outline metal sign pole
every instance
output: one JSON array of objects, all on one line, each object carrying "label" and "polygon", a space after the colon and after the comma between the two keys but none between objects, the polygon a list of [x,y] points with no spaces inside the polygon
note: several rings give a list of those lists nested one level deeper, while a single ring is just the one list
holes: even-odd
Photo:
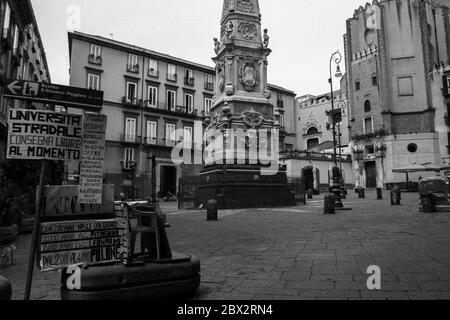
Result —
[{"label": "metal sign pole", "polygon": [[42,160],[39,184],[37,192],[37,202],[35,210],[35,218],[33,231],[28,263],[25,294],[24,296],[24,300],[30,300],[31,287],[32,283],[33,273],[34,269],[35,255],[38,242],[40,224],[41,212],[43,193],[43,187],[46,168],[47,164],[47,160]]}]

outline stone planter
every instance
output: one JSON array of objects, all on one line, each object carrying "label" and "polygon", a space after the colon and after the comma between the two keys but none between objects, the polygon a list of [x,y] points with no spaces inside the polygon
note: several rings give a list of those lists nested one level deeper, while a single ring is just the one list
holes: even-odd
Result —
[{"label": "stone planter", "polygon": [[19,233],[22,234],[27,234],[32,233],[34,226],[34,218],[25,218],[27,219],[23,219],[22,223],[19,227]]},{"label": "stone planter", "polygon": [[17,225],[11,225],[13,226],[4,227],[0,227],[0,244],[5,244],[13,242],[17,237],[18,233],[18,229]]}]

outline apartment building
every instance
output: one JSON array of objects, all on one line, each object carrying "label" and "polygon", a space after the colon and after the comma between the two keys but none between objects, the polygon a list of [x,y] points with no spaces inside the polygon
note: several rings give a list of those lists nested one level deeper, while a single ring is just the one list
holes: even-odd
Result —
[{"label": "apartment building", "polygon": [[[107,38],[78,32],[69,33],[70,71],[70,85],[104,91],[104,103],[102,113],[108,116],[106,151],[104,170],[105,183],[114,183],[116,198],[122,191],[129,195],[134,185],[137,197],[145,197],[151,195],[151,155],[156,156],[156,191],[159,196],[177,193],[179,180],[182,175],[197,175],[203,166],[173,162],[171,156],[174,145],[182,141],[186,146],[192,146],[193,152],[202,151],[203,145],[193,137],[202,137],[204,127],[203,123],[213,104],[216,81],[214,68]],[[285,115],[284,131],[287,137],[287,147],[295,145],[295,126],[290,112],[294,112],[295,92],[276,86],[270,86],[272,93],[271,100]],[[74,164],[69,169],[69,175],[76,175],[78,170]],[[134,176],[132,164],[137,164]],[[81,112],[71,108],[69,112]]]},{"label": "apartment building", "polygon": [[8,80],[15,79],[19,79],[40,82],[50,82],[50,75],[45,52],[32,6],[30,0],[2,0],[0,3],[0,24],[1,26],[0,59],[0,163],[4,163],[6,151],[7,133],[7,119],[8,109],[14,107],[30,107],[39,108],[43,106],[36,104],[32,104],[28,102],[18,101],[3,98],[4,87],[8,84]]}]

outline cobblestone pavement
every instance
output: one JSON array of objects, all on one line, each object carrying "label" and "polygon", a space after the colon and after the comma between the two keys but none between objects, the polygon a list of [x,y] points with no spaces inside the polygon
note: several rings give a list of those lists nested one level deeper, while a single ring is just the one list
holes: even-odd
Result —
[{"label": "cobblestone pavement", "polygon": [[[419,214],[417,194],[403,194],[402,206],[390,207],[387,191],[383,200],[377,201],[375,191],[368,191],[365,199],[359,200],[352,191],[345,203],[353,211],[340,211],[335,215],[322,215],[323,196],[317,197],[307,205],[292,208],[221,211],[217,222],[205,222],[206,213],[198,211],[177,212],[174,204],[163,204],[169,223],[168,235],[173,250],[198,256],[202,265],[202,284],[194,299],[263,299],[278,300],[301,299],[450,299],[450,213]],[[27,257],[30,235],[20,237],[17,242],[16,264],[0,271],[5,276],[13,282],[14,299],[22,299],[25,283]],[[59,273],[42,273],[35,269],[32,299],[59,299]],[[382,289],[378,291],[368,291],[366,283],[368,277],[367,268],[372,265],[378,265],[382,272]]]}]

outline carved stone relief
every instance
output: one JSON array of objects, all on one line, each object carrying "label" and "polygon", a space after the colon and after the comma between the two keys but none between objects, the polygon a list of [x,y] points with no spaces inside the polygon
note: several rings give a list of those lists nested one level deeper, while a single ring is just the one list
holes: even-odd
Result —
[{"label": "carved stone relief", "polygon": [[244,88],[244,90],[248,91],[249,92],[254,90],[256,86],[257,82],[257,72],[255,67],[253,63],[248,62],[241,65],[240,70],[239,78],[240,82]]},{"label": "carved stone relief", "polygon": [[256,38],[257,34],[257,28],[255,24],[247,22],[241,22],[239,25],[238,30],[244,39],[248,40],[252,40]]}]

